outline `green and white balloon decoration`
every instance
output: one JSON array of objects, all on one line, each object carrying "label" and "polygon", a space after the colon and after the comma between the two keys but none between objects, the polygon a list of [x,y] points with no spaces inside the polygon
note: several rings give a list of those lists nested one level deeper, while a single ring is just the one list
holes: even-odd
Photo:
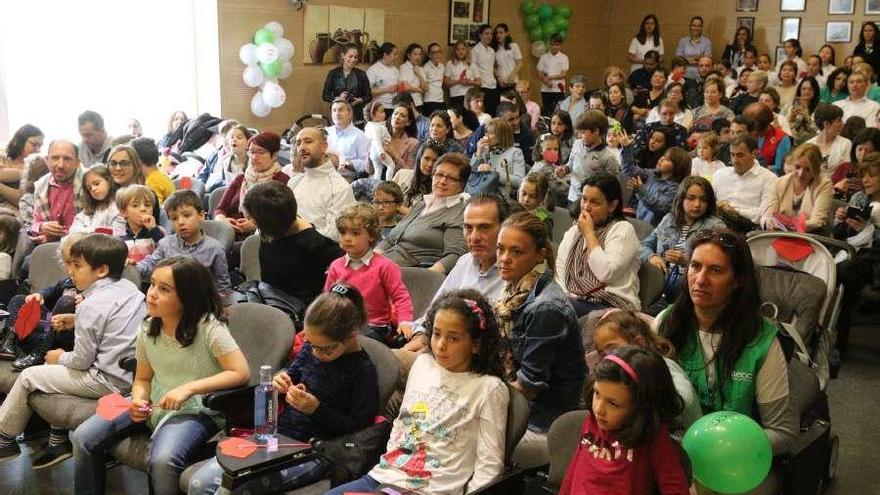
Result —
[{"label": "green and white balloon decoration", "polygon": [[529,34],[529,38],[531,42],[531,52],[534,57],[538,58],[548,51],[549,38],[557,32],[564,40],[568,37],[569,22],[572,12],[568,5],[562,4],[554,6],[546,3],[539,4],[534,0],[525,0],[520,5],[523,16],[525,27]]},{"label": "green and white balloon decoration", "polygon": [[249,87],[260,88],[250,101],[250,110],[256,117],[267,117],[273,108],[279,108],[285,103],[286,93],[277,81],[289,77],[293,70],[291,60],[295,52],[294,44],[290,40],[283,37],[284,31],[280,23],[276,21],[271,21],[255,32],[252,43],[248,43],[242,46],[239,51],[239,57],[242,63],[246,65],[242,75],[243,82]]}]

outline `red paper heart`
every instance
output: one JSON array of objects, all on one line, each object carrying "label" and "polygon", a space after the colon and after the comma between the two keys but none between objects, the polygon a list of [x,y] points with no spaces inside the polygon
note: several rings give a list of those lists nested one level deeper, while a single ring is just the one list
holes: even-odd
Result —
[{"label": "red paper heart", "polygon": [[231,437],[225,439],[218,443],[219,450],[222,454],[241,459],[243,459],[254,453],[257,449],[257,445],[249,439],[236,437]]},{"label": "red paper heart", "polygon": [[20,308],[15,325],[15,332],[20,342],[32,333],[39,321],[41,313],[41,306],[37,299],[31,299]]},{"label": "red paper heart", "polygon": [[184,189],[186,190],[191,189],[192,185],[192,179],[189,177],[182,177],[180,181],[180,185],[179,189]]},{"label": "red paper heart", "polygon": [[100,417],[110,422],[128,411],[130,404],[130,400],[118,393],[114,393],[103,396],[99,399],[96,413]]}]

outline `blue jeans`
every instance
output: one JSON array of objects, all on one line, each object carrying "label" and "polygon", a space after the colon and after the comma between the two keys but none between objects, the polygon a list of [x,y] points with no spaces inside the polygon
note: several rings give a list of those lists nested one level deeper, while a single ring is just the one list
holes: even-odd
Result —
[{"label": "blue jeans", "polygon": [[[205,444],[220,428],[206,415],[181,414],[168,419],[154,435],[149,448],[148,472],[152,494],[179,494],[179,477],[185,468],[197,460]],[[149,432],[146,423],[133,423],[128,414],[124,413],[112,421],[105,420],[96,415],[81,424],[73,433],[73,448],[75,463],[74,492],[78,494],[101,494],[105,493],[106,475],[105,465],[108,451],[116,442],[138,432]]]},{"label": "blue jeans", "polygon": [[[310,460],[305,462],[248,482],[236,489],[234,493],[249,493],[253,495],[264,493],[277,493],[309,485],[325,478],[326,466],[321,460]],[[220,487],[223,471],[215,456],[194,474],[190,481],[187,492],[188,495],[221,495],[231,493],[227,489]]]},{"label": "blue jeans", "polygon": [[353,481],[339,486],[328,491],[323,495],[342,495],[347,492],[371,492],[377,489],[382,484],[368,475],[366,475],[358,479]]}]

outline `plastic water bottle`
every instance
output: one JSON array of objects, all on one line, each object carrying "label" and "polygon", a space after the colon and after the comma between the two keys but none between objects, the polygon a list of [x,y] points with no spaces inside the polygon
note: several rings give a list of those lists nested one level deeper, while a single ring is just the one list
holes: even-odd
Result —
[{"label": "plastic water bottle", "polygon": [[254,414],[254,430],[255,438],[261,442],[266,442],[277,436],[277,393],[274,388],[272,381],[272,367],[265,365],[260,367],[260,383],[255,387]]}]

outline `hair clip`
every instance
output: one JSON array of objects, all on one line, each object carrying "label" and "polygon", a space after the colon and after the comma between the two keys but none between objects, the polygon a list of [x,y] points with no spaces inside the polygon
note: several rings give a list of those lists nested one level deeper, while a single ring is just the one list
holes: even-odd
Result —
[{"label": "hair clip", "polygon": [[476,301],[469,299],[463,299],[469,310],[477,316],[478,322],[478,327],[480,331],[486,331],[486,323],[485,316],[482,310],[479,306]]},{"label": "hair clip", "polygon": [[350,291],[349,287],[338,283],[336,283],[331,287],[330,292],[331,292],[344,297],[348,297]]}]

